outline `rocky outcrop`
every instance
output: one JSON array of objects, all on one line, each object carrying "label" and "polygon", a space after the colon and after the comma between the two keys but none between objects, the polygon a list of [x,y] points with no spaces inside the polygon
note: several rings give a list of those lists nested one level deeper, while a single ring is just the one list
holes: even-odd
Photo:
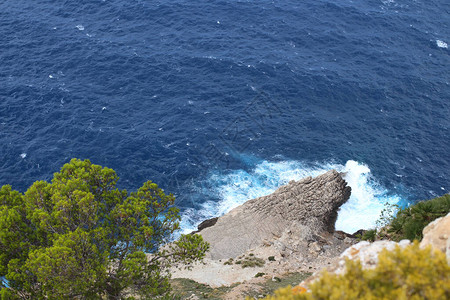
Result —
[{"label": "rocky outcrop", "polygon": [[[404,247],[412,243],[408,240],[403,240],[397,243],[393,241],[384,240],[371,243],[367,241],[362,241],[347,248],[339,257],[335,262],[326,268],[327,272],[338,274],[344,274],[346,270],[346,260],[360,261],[363,269],[375,268],[378,262],[378,257],[381,251],[385,249],[391,251],[395,249],[397,245],[401,247]],[[322,276],[322,270],[316,272],[311,276],[298,285],[307,289],[310,285]]]},{"label": "rocky outcrop", "polygon": [[425,247],[429,245],[445,253],[447,257],[447,260],[450,264],[450,213],[443,217],[439,218],[435,220],[426,226],[423,231],[423,238],[420,244],[421,247]]},{"label": "rocky outcrop", "polygon": [[214,225],[204,228],[200,233],[206,241],[210,242],[211,248],[210,255],[212,259],[233,258],[244,253],[249,250],[277,240],[285,236],[302,241],[312,240],[323,232],[333,232],[338,210],[340,206],[348,200],[351,190],[339,173],[332,170],[314,178],[309,177],[298,181],[292,181],[276,190],[273,194],[250,200],[221,217],[217,221]]},{"label": "rocky outcrop", "polygon": [[[379,253],[384,249],[391,251],[395,249],[396,246],[404,247],[412,243],[408,240],[403,240],[397,243],[397,242],[386,240],[381,240],[371,243],[366,241],[362,241],[349,247],[341,254],[336,262],[327,268],[328,271],[333,273],[340,274],[345,273],[346,268],[345,263],[347,259],[360,261],[363,268],[368,269],[376,267],[378,260]],[[434,248],[439,250],[446,254],[447,260],[450,265],[450,213],[444,217],[438,218],[426,226],[423,231],[423,238],[420,243],[420,247],[423,248],[430,245]],[[300,286],[306,288],[313,282],[319,279],[321,275],[321,272],[317,272],[301,283]]]},{"label": "rocky outcrop", "polygon": [[401,247],[404,247],[412,243],[408,240],[403,240],[397,243],[393,241],[382,240],[371,243],[367,241],[362,241],[346,249],[341,255],[338,262],[337,267],[334,271],[335,273],[340,274],[344,273],[345,269],[345,263],[346,259],[354,260],[359,260],[361,264],[364,269],[369,268],[373,268],[377,265],[380,252],[384,249],[391,251],[395,249],[397,245]]}]

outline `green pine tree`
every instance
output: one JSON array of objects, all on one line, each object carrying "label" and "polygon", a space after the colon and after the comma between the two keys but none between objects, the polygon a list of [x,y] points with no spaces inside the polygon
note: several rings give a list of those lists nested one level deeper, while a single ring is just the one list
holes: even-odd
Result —
[{"label": "green pine tree", "polygon": [[203,258],[209,246],[199,235],[183,235],[176,242],[167,244],[179,227],[179,210],[173,206],[175,200],[173,195],[167,195],[154,183],[148,181],[136,192],[129,193],[116,187],[118,178],[114,170],[93,164],[88,160],[73,159],[56,174],[51,182],[37,181],[23,195],[7,185],[0,188],[0,277],[6,278],[0,284],[0,299],[105,299],[122,299],[133,296],[146,298],[167,294],[170,290],[168,268],[178,264],[187,264]]}]

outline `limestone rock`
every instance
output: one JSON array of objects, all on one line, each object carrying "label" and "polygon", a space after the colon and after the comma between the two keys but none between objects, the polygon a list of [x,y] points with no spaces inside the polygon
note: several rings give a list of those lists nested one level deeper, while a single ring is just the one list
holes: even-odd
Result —
[{"label": "limestone rock", "polygon": [[[376,241],[372,243],[366,241],[362,241],[346,249],[340,256],[338,260],[334,264],[327,268],[328,272],[339,274],[344,274],[346,270],[346,259],[355,260],[359,260],[361,264],[364,269],[369,268],[373,268],[377,265],[378,261],[378,256],[380,252],[384,249],[390,250],[390,251],[394,250],[397,245],[404,247],[412,243],[408,240],[403,240],[399,242],[389,241],[384,240],[380,241]],[[316,272],[310,277],[301,283],[300,286],[306,288],[312,283],[320,278],[322,272]]]},{"label": "limestone rock", "polygon": [[315,178],[308,177],[299,181],[292,181],[288,184],[277,189],[273,194],[250,200],[221,217],[217,221],[214,225],[203,229],[200,233],[211,245],[210,255],[212,259],[233,258],[253,248],[263,245],[264,241],[277,239],[283,236],[294,237],[298,240],[305,240],[316,234],[326,231],[333,233],[339,207],[347,201],[350,195],[351,189],[337,171],[332,170]]},{"label": "limestone rock", "polygon": [[412,243],[408,240],[403,240],[397,243],[393,241],[382,240],[380,241],[376,241],[372,243],[365,241],[360,242],[346,249],[341,255],[339,260],[338,267],[334,272],[339,274],[344,273],[345,269],[345,259],[360,260],[363,268],[371,268],[375,267],[378,262],[378,255],[384,248],[390,251],[394,250],[397,245],[403,247]]},{"label": "limestone rock", "polygon": [[450,213],[443,217],[439,218],[435,220],[426,226],[423,231],[423,238],[420,244],[420,247],[426,247],[427,245],[431,245],[435,248],[440,250],[445,253],[447,257],[447,260],[450,264]]}]

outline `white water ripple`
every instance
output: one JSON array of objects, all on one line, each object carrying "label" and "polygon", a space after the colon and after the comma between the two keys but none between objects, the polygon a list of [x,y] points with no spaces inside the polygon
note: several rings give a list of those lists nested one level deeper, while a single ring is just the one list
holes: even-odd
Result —
[{"label": "white water ripple", "polygon": [[185,234],[195,229],[199,222],[205,219],[220,216],[250,199],[270,194],[279,187],[286,184],[291,180],[299,180],[308,176],[317,176],[331,169],[344,173],[344,178],[352,189],[351,197],[340,209],[335,229],[351,233],[361,229],[374,228],[385,203],[395,204],[406,202],[400,196],[391,194],[375,180],[371,176],[369,167],[363,164],[349,159],[345,165],[324,163],[312,167],[298,161],[288,161],[274,162],[262,161],[251,171],[237,170],[228,174],[213,174],[207,179],[213,190],[208,191],[212,194],[219,195],[219,201],[206,201],[199,210],[188,210],[183,214],[181,226]]},{"label": "white water ripple", "polygon": [[448,44],[445,42],[441,40],[436,40],[436,43],[439,48],[443,48],[448,49]]}]

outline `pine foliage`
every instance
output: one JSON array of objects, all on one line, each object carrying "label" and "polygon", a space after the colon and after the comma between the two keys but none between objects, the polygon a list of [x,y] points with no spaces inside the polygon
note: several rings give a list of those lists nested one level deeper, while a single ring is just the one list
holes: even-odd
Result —
[{"label": "pine foliage", "polygon": [[209,246],[199,235],[184,235],[176,242],[162,248],[179,228],[179,211],[174,205],[174,196],[165,194],[155,183],[148,181],[136,192],[129,193],[116,187],[118,178],[114,170],[93,164],[88,160],[73,159],[56,174],[51,182],[37,181],[23,195],[7,185],[0,188],[0,299],[122,299],[134,295],[150,298],[168,293],[170,289],[167,270],[170,266],[180,263],[188,264],[203,257]]}]

